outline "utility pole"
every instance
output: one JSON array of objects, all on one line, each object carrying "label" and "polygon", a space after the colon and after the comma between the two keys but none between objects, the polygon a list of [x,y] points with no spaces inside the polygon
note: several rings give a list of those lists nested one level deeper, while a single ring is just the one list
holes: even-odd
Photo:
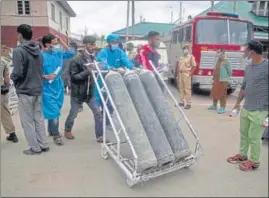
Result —
[{"label": "utility pole", "polygon": [[233,13],[236,13],[236,0],[234,0],[233,3]]},{"label": "utility pole", "polygon": [[135,39],[134,36],[134,32],[135,18],[135,1],[132,1],[132,39],[134,40]]},{"label": "utility pole", "polygon": [[182,11],[183,13],[182,6],[182,1],[180,1],[180,10],[179,17],[180,25],[182,22]]},{"label": "utility pole", "polygon": [[214,9],[214,0],[211,0],[211,10],[213,13]]},{"label": "utility pole", "polygon": [[126,41],[128,41],[128,40],[129,34],[128,36],[129,32],[128,33],[129,25],[129,20],[130,6],[130,1],[127,1],[127,17],[126,30]]}]

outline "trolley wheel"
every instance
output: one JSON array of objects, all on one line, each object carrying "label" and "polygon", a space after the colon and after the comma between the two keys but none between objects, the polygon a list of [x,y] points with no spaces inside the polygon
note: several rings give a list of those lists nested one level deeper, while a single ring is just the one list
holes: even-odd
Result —
[{"label": "trolley wheel", "polygon": [[101,157],[106,160],[109,158],[109,155],[105,147],[103,145],[101,148]]},{"label": "trolley wheel", "polygon": [[127,177],[126,182],[127,186],[130,188],[134,186],[134,182],[132,181],[128,178]]}]

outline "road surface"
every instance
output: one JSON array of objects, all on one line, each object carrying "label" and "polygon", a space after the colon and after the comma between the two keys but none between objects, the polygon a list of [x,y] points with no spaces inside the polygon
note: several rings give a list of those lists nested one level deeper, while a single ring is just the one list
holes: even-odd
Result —
[{"label": "road surface", "polygon": [[[51,151],[38,156],[26,156],[22,154],[22,150],[27,148],[27,144],[22,131],[18,115],[13,116],[17,129],[20,142],[16,144],[6,142],[4,132],[1,133],[1,196],[8,197],[16,196],[23,197],[35,196],[39,197],[54,196],[82,197],[117,196],[148,197],[169,196],[179,197],[188,196],[195,197],[199,196],[216,197],[234,196],[247,197],[268,197],[268,144],[264,143],[262,148],[261,165],[258,171],[248,173],[240,171],[237,165],[228,164],[226,161],[227,156],[235,154],[238,148],[239,140],[239,122],[238,118],[230,118],[226,115],[218,115],[214,112],[207,111],[206,107],[211,104],[209,96],[193,95],[193,108],[185,112],[192,124],[199,134],[204,152],[204,156],[196,163],[188,169],[181,170],[152,180],[145,183],[143,187],[139,185],[131,189],[126,186],[124,175],[112,159],[105,160],[100,157],[100,145],[96,143],[93,129],[92,114],[85,105],[84,111],[80,113],[76,121],[73,133],[77,139],[72,141],[64,139],[66,145],[59,147],[54,145],[52,139],[48,137],[50,145]],[[69,110],[69,97],[66,97],[60,124],[62,129],[66,117]],[[228,100],[228,108],[231,108],[235,101],[236,96],[230,96]],[[177,91],[172,87],[173,93],[178,97]],[[191,137],[190,133],[185,136]]]}]

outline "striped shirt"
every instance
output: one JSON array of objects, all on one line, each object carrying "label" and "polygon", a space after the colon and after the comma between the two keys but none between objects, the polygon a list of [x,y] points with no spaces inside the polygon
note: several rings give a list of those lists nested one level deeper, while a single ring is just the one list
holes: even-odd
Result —
[{"label": "striped shirt", "polygon": [[268,111],[268,86],[269,84],[268,79],[269,81],[268,72],[268,60],[264,60],[263,62],[257,65],[252,64],[252,65],[247,66],[245,70],[245,74],[243,82],[241,89],[245,91],[245,99],[244,108],[250,111]]}]

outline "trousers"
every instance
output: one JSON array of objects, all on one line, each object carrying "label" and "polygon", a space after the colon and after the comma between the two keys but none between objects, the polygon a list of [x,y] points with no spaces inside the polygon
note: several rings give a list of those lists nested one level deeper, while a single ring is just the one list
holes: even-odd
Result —
[{"label": "trousers", "polygon": [[[86,103],[92,111],[94,117],[95,125],[95,132],[96,138],[102,137],[103,135],[103,118],[102,113],[99,106],[96,101],[94,97],[91,98],[91,99],[86,102]],[[79,111],[82,106],[83,102],[76,98],[72,97],[71,98],[71,108],[68,116],[65,123],[65,131],[67,132],[71,132],[74,124],[75,118],[76,118]]]},{"label": "trousers", "polygon": [[2,93],[1,98],[1,122],[6,134],[9,134],[15,132],[15,127],[12,119],[11,114],[9,110],[8,101],[9,103],[9,95],[7,94],[3,95]]},{"label": "trousers", "polygon": [[262,146],[261,138],[265,129],[262,126],[262,125],[268,114],[268,112],[266,111],[248,111],[247,109],[243,108],[241,112],[240,119],[240,148],[239,152],[241,156],[246,156],[248,155],[248,151],[250,151],[250,157],[249,159],[253,162],[259,162],[261,150],[261,144]]},{"label": "trousers", "polygon": [[179,87],[180,98],[181,102],[186,102],[187,104],[191,104],[192,87],[191,83],[192,77],[190,76],[188,76],[183,73],[179,73],[178,83]]},{"label": "trousers", "polygon": [[46,140],[46,138],[44,120],[42,109],[41,102],[42,101],[41,96],[31,96],[23,94],[18,94],[19,101],[18,106],[21,123],[27,141],[29,146],[32,150],[36,152],[40,152],[43,149],[48,147]]}]

